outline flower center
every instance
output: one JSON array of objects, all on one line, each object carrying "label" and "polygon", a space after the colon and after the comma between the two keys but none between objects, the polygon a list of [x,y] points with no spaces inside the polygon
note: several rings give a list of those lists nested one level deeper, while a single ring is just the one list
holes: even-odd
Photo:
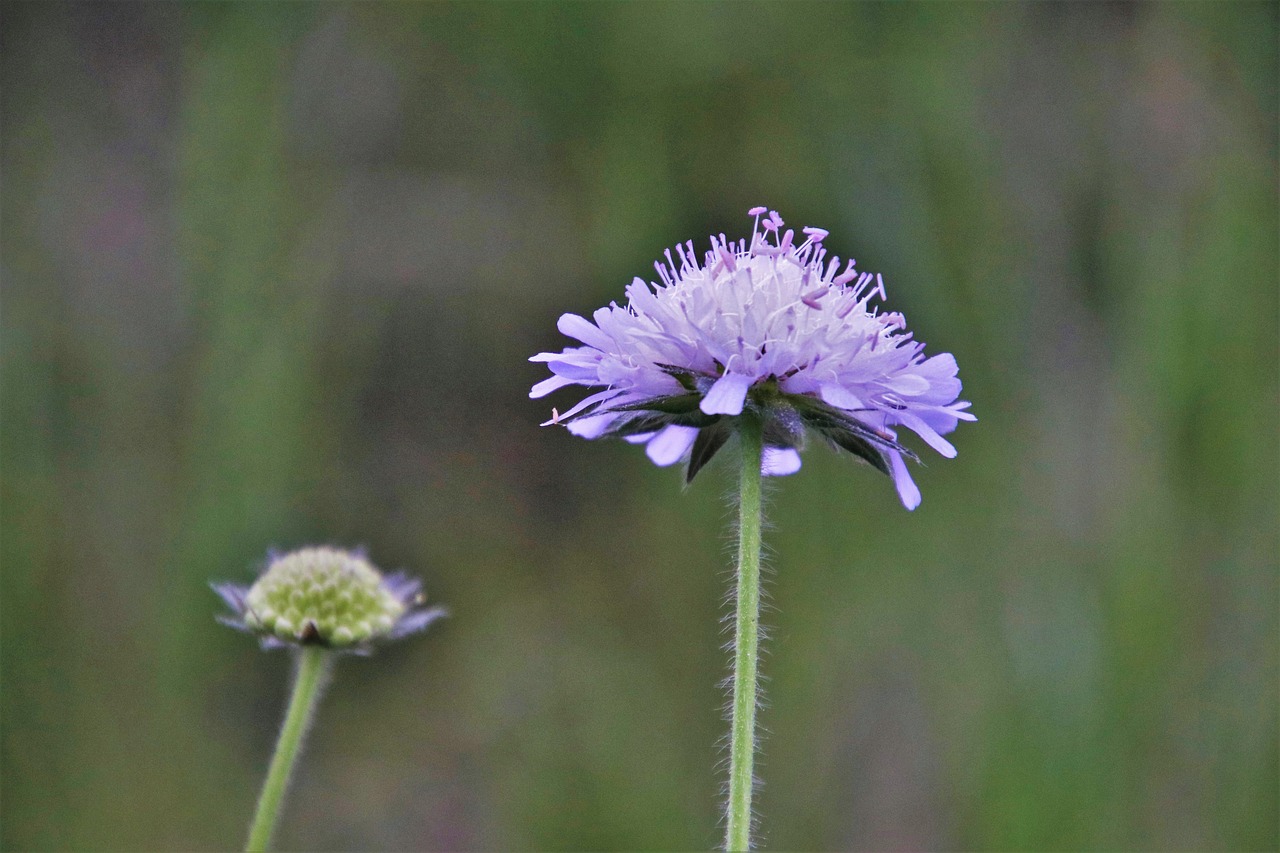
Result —
[{"label": "flower center", "polygon": [[295,552],[274,561],[247,593],[244,622],[249,628],[288,640],[338,646],[346,646],[370,640],[389,631],[406,610],[406,605],[384,586],[382,575],[367,561],[353,554],[329,548],[311,548]]}]

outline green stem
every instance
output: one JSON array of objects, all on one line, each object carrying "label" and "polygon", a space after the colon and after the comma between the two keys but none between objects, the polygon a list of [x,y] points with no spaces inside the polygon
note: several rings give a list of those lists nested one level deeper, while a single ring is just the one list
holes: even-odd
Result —
[{"label": "green stem", "polygon": [[316,646],[305,646],[300,650],[294,687],[274,755],[261,794],[246,846],[247,853],[259,853],[268,849],[276,826],[285,792],[315,707],[323,689],[331,657],[326,649]]},{"label": "green stem", "polygon": [[761,492],[762,426],[758,418],[745,411],[740,418],[741,464],[735,642],[730,759],[729,797],[727,812],[726,850],[732,853],[749,850],[751,833],[751,804],[753,783],[754,733],[757,692],[760,556],[761,546]]}]

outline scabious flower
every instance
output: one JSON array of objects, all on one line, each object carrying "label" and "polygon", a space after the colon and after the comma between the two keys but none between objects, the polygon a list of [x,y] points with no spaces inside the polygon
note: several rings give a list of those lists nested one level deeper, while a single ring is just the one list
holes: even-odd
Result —
[{"label": "scabious flower", "polygon": [[571,433],[587,439],[614,436],[645,445],[648,458],[662,467],[687,459],[690,481],[733,434],[734,421],[746,408],[764,421],[763,474],[778,476],[798,472],[806,431],[812,431],[891,477],[906,508],[915,509],[921,498],[903,459],[917,456],[897,441],[897,427],[909,428],[944,457],[955,457],[955,448],[944,437],[962,420],[976,420],[957,399],[961,389],[955,358],[947,352],[926,358],[898,312],[881,312],[871,301],[886,299],[881,275],[856,270],[852,258],[844,266],[821,245],[828,231],[804,227],[800,244],[776,212],[759,206],[748,212],[756,221],[750,240],[731,241],[719,234],[700,263],[691,240],[655,264],[660,282],[647,283],[638,276],[626,289],[627,305],[613,303],[595,312],[591,321],[569,312],[559,318],[558,330],[585,345],[534,356],[530,361],[545,362],[554,375],[534,386],[529,396],[537,399],[569,384],[602,388],[542,425],[565,424]]},{"label": "scabious flower", "polygon": [[446,613],[441,607],[426,608],[420,582],[401,573],[383,575],[362,554],[325,547],[310,547],[272,558],[254,585],[216,584],[211,585],[233,611],[234,617],[218,617],[222,623],[257,635],[264,648],[306,645],[316,645],[357,653],[367,653],[374,643],[394,639],[419,631]]}]

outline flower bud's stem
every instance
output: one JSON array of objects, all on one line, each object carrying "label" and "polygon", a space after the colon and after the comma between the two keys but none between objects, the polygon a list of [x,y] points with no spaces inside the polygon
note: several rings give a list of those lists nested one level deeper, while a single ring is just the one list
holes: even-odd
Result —
[{"label": "flower bud's stem", "polygon": [[729,794],[725,848],[732,853],[750,849],[755,714],[757,701],[757,682],[761,532],[762,426],[758,417],[745,411],[739,420],[742,461],[739,501],[739,536],[734,653],[733,699],[731,732]]},{"label": "flower bud's stem", "polygon": [[296,677],[292,694],[268,774],[259,801],[246,846],[248,853],[260,853],[269,847],[292,771],[308,728],[315,707],[323,689],[331,662],[331,654],[326,648],[312,645],[299,649]]}]

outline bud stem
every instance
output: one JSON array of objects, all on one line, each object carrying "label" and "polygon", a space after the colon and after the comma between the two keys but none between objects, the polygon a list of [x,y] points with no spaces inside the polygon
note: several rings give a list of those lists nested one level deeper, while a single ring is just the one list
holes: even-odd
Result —
[{"label": "bud stem", "polygon": [[736,616],[728,807],[725,849],[731,853],[750,850],[751,806],[753,782],[754,734],[757,688],[760,553],[761,549],[761,503],[762,423],[754,414],[744,411],[739,420],[742,464],[740,481],[738,530],[739,538],[736,601]]},{"label": "bud stem", "polygon": [[326,681],[331,662],[331,655],[325,647],[303,646],[298,652],[296,675],[292,694],[273,758],[260,797],[246,846],[247,853],[260,853],[268,849],[275,829],[288,783],[315,708]]}]

